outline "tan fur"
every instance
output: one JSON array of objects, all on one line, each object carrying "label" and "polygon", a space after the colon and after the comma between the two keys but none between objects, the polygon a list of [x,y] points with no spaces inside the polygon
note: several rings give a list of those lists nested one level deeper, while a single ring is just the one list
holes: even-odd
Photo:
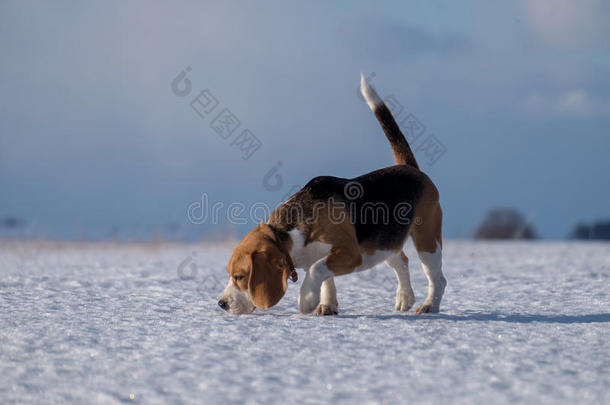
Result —
[{"label": "tan fur", "polygon": [[418,252],[427,252],[432,253],[436,251],[438,242],[442,247],[442,212],[439,201],[439,194],[437,188],[427,176],[422,196],[414,211],[414,222],[411,226],[409,232],[413,240],[415,246]]},{"label": "tan fur", "polygon": [[258,308],[265,309],[275,305],[285,294],[287,287],[287,273],[282,267],[279,255],[271,251],[257,251],[252,256],[253,260],[252,271],[248,284],[250,296],[254,305]]},{"label": "tan fur", "polygon": [[[422,252],[435,253],[442,244],[442,211],[439,202],[439,195],[438,191],[432,182],[429,179],[424,189],[423,195],[415,210],[415,220],[410,229],[410,234],[414,242],[415,246],[420,256]],[[415,314],[418,315],[431,311],[431,306],[424,304],[416,309]],[[442,291],[447,281],[442,276]]]},{"label": "tan fur", "polygon": [[328,269],[338,276],[351,273],[357,267],[362,263],[361,251],[357,241],[355,229],[349,220],[349,215],[345,211],[344,221],[338,223],[329,217],[329,212],[334,212],[329,207],[323,206],[318,212],[310,237],[311,240],[330,244],[332,247],[326,263]]},{"label": "tan fur", "polygon": [[232,279],[238,276],[244,276],[243,280],[234,283],[242,291],[247,290],[253,303],[257,308],[266,309],[276,304],[283,296],[287,288],[287,280],[288,272],[284,270],[288,266],[278,247],[275,235],[268,225],[261,223],[258,227],[249,232],[235,248],[227,266],[227,271]]}]

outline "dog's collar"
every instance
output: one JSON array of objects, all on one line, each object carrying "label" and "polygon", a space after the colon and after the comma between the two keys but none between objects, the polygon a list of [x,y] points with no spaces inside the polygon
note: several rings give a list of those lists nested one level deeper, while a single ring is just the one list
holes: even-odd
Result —
[{"label": "dog's collar", "polygon": [[288,251],[285,245],[282,240],[282,233],[284,234],[286,233],[272,226],[269,227],[273,230],[275,236],[276,244],[283,255],[287,265],[287,268],[284,270],[288,272],[288,277],[291,281],[296,283],[298,280],[298,274],[295,268],[294,264]]}]

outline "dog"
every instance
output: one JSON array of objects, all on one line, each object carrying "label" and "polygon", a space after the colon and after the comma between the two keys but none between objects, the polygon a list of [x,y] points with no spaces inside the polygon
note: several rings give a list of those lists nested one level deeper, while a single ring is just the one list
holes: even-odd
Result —
[{"label": "dog", "polygon": [[411,236],[428,280],[428,294],[423,304],[416,309],[415,314],[439,312],[441,300],[447,283],[442,271],[442,212],[437,188],[427,175],[421,171],[410,147],[390,111],[371,85],[361,76],[360,90],[366,102],[377,118],[390,144],[395,161],[394,165],[351,179],[324,176],[314,178],[271,213],[266,223],[262,222],[242,239],[235,248],[227,266],[229,281],[218,303],[221,308],[233,314],[251,313],[255,308],[266,309],[275,305],[285,294],[288,279],[297,280],[296,268],[305,269],[306,273],[299,292],[298,307],[302,314],[329,315],[339,314],[334,277],[370,269],[383,261],[394,269],[398,282],[394,308],[399,311],[407,311],[414,305],[415,299],[411,285],[407,257],[402,250],[407,238]]}]

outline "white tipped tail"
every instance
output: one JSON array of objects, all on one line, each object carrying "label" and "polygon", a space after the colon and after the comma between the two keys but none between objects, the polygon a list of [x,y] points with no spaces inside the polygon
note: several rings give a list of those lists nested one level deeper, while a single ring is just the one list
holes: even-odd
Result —
[{"label": "white tipped tail", "polygon": [[368,83],[361,73],[360,90],[366,102],[378,120],[391,146],[394,156],[396,165],[408,165],[419,169],[417,162],[407,141],[402,133],[391,112],[376,92],[374,88]]},{"label": "white tipped tail", "polygon": [[363,74],[361,74],[360,89],[361,93],[371,110],[374,112],[379,106],[383,105],[383,102],[376,92],[374,88],[367,82]]}]

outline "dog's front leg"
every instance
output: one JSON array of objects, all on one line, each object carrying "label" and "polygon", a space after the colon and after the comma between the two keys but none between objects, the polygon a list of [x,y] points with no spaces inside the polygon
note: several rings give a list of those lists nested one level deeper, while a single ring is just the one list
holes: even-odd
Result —
[{"label": "dog's front leg", "polygon": [[301,313],[306,314],[311,313],[318,305],[320,301],[320,292],[322,284],[325,280],[334,275],[328,268],[326,264],[327,258],[325,257],[315,262],[308,270],[305,278],[301,286],[298,301],[299,309]]},{"label": "dog's front leg", "polygon": [[320,303],[314,311],[314,315],[338,315],[338,303],[336,295],[336,289],[333,277],[330,277],[324,281],[321,286],[321,296]]}]

